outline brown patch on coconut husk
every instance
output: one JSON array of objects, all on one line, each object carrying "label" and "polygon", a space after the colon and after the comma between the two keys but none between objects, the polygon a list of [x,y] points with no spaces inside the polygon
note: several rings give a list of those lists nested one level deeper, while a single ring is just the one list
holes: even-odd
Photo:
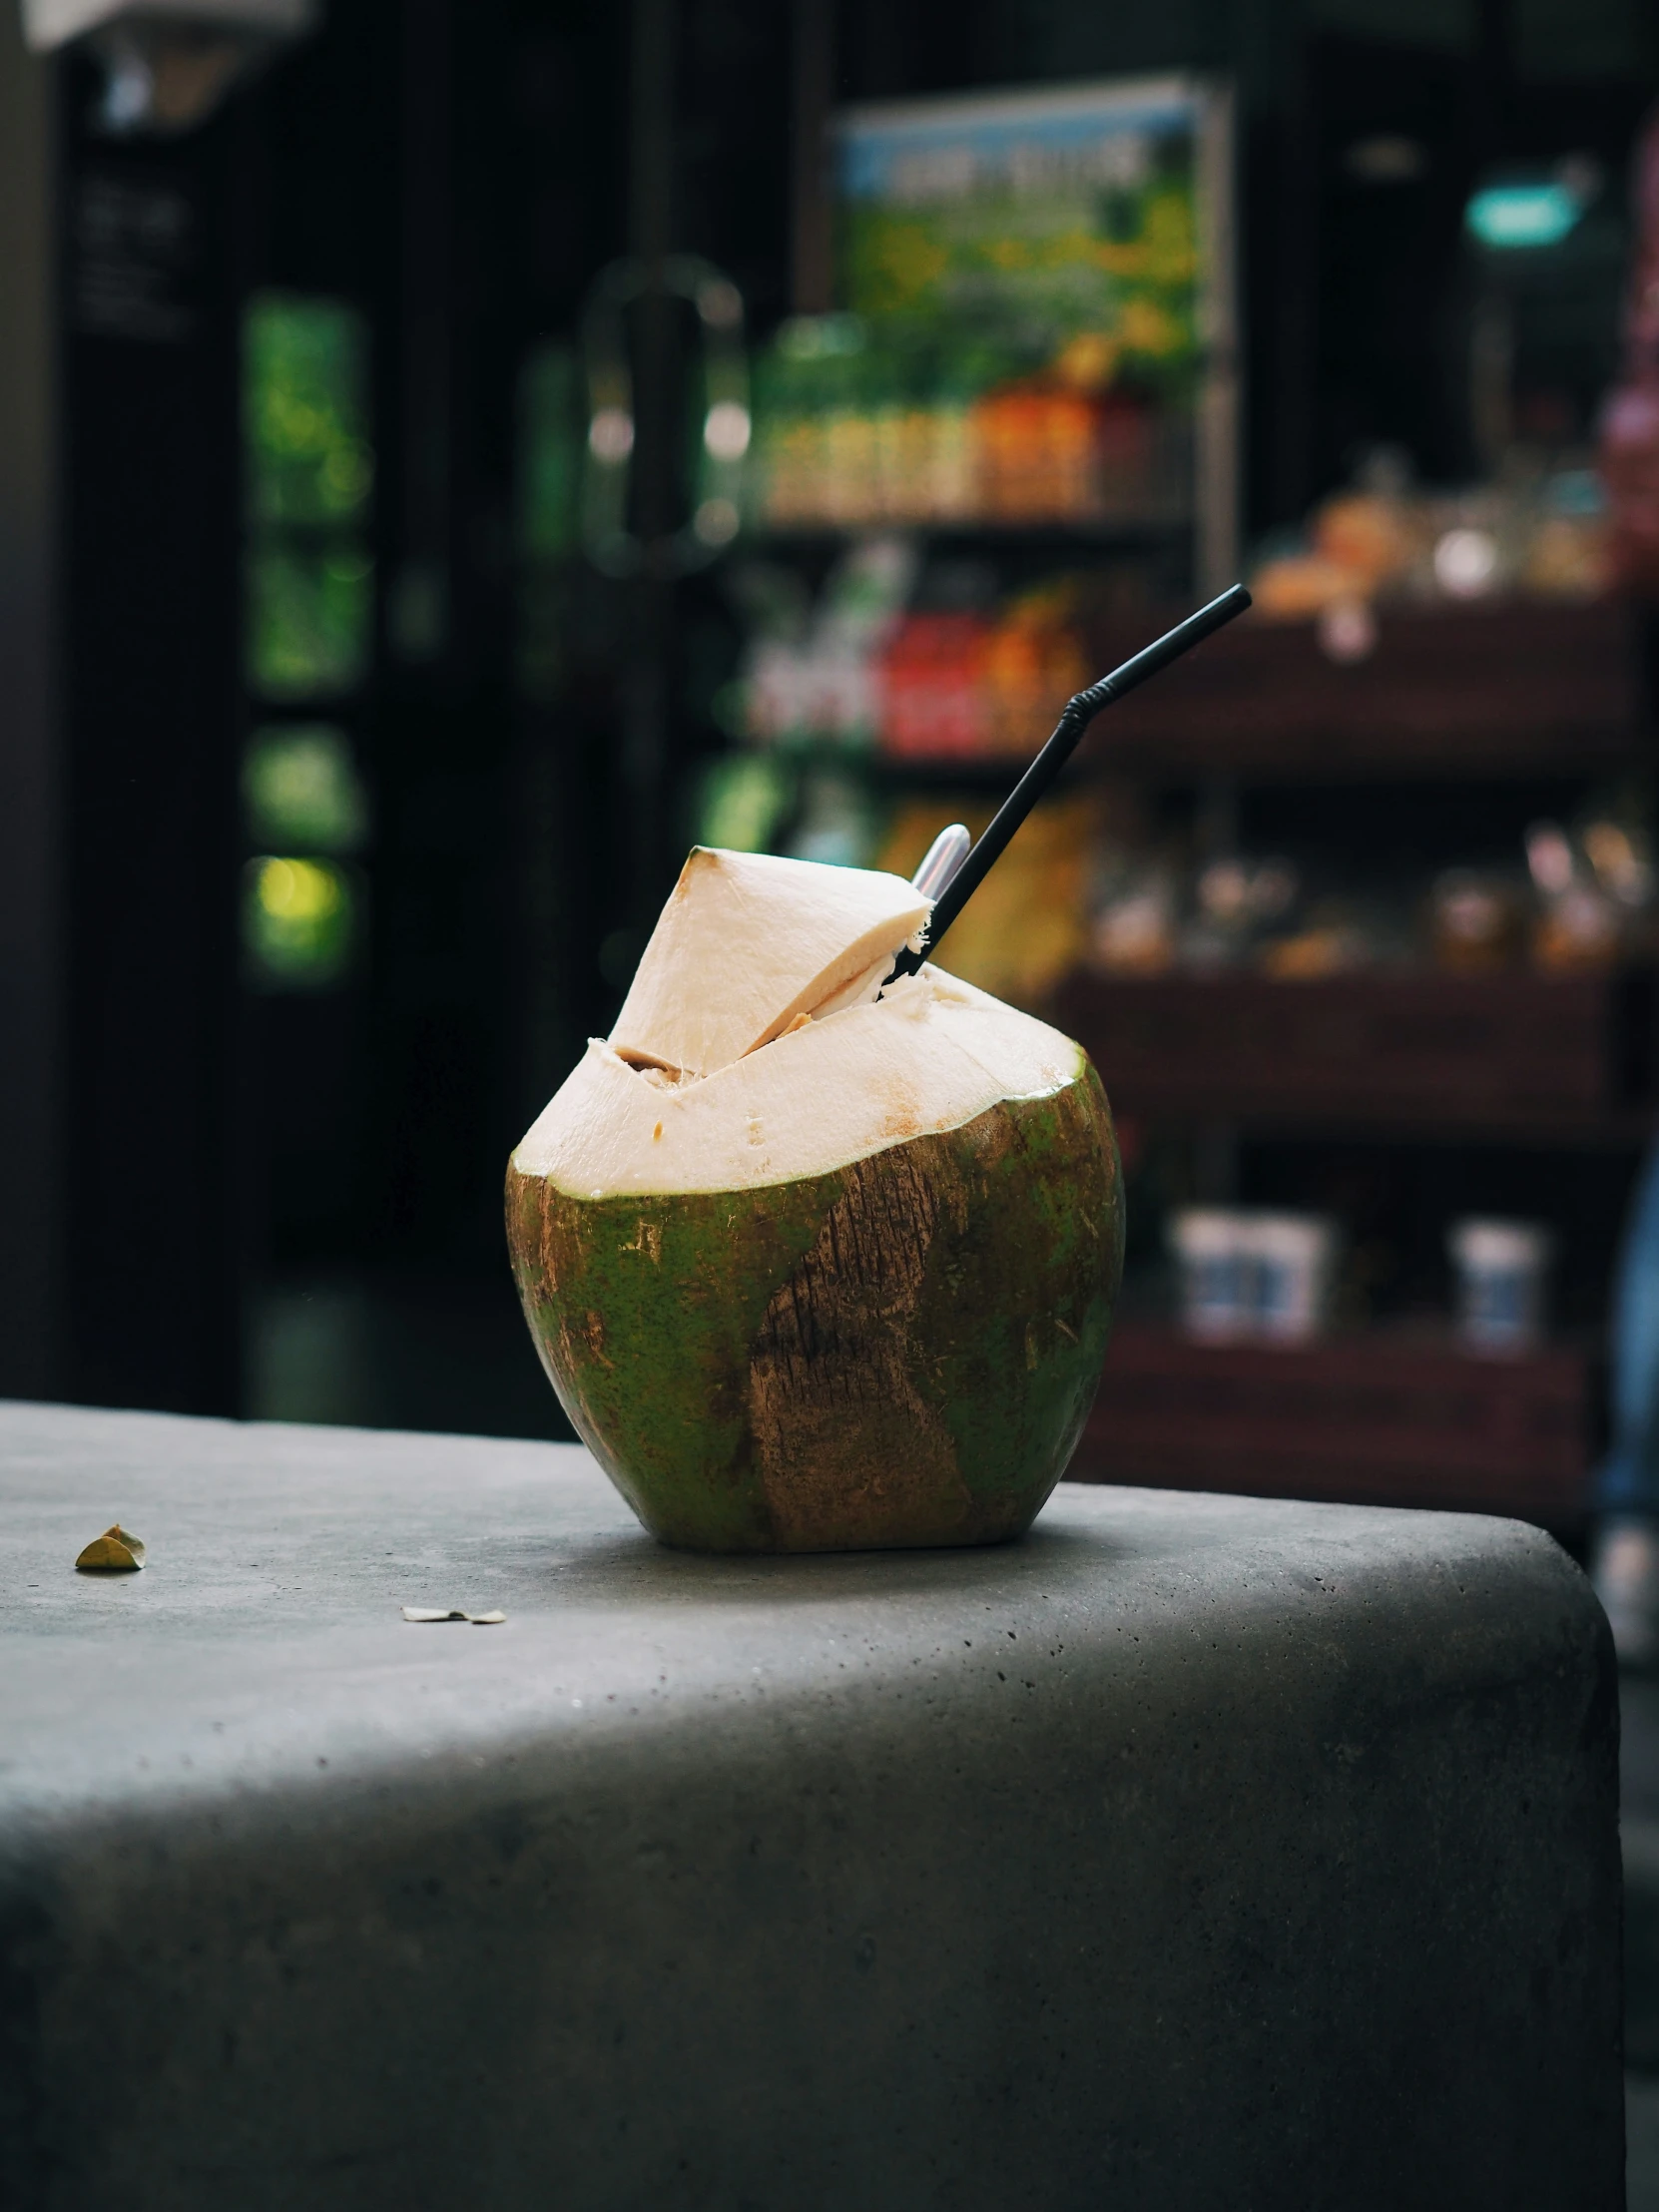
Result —
[{"label": "brown patch on coconut husk", "polygon": [[842,1195],[830,1210],[816,1243],[770,1303],[749,1363],[751,1421],[767,1504],[780,1543],[791,1550],[835,1545],[866,1520],[900,1541],[906,1522],[937,1530],[942,1501],[958,1499],[964,1524],[973,1507],[945,1421],[920,1396],[911,1378],[909,1327],[920,1298],[929,1251],[942,1218],[966,1215],[966,1194],[952,1149],[934,1140],[876,1154],[845,1169]]}]

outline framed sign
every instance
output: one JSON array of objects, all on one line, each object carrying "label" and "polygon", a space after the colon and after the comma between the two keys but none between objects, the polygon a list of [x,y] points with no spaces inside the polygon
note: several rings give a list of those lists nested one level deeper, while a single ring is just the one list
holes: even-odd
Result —
[{"label": "framed sign", "polygon": [[781,332],[775,396],[799,433],[775,490],[775,520],[826,502],[840,518],[1102,526],[1191,519],[1203,582],[1231,571],[1237,538],[1232,99],[1225,85],[1180,76],[848,108],[832,121],[838,315],[805,318]]}]

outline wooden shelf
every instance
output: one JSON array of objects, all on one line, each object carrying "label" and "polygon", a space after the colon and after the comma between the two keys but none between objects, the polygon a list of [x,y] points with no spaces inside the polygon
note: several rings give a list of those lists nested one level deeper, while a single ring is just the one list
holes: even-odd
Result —
[{"label": "wooden shelf", "polygon": [[1301,1347],[1211,1346],[1144,1324],[1129,1324],[1114,1337],[1096,1403],[1068,1478],[1078,1480],[1513,1514],[1570,1533],[1584,1521],[1599,1398],[1596,1362],[1580,1350],[1556,1345],[1511,1358],[1472,1356],[1447,1335],[1382,1332],[1342,1336]]},{"label": "wooden shelf", "polygon": [[[1619,602],[1510,601],[1489,607],[1382,611],[1376,650],[1362,662],[1341,666],[1322,651],[1314,624],[1276,624],[1248,614],[1102,717],[1089,743],[1096,764],[1170,781],[1235,773],[1266,782],[1578,776],[1623,767],[1647,757],[1636,633],[1631,611]],[[1158,625],[1150,620],[1134,633],[1103,629],[1090,642],[1103,671],[1143,645]]]},{"label": "wooden shelf", "polygon": [[[999,799],[1011,791],[1029,764],[1028,758],[984,755],[903,757],[874,749],[866,750],[826,740],[783,740],[768,749],[768,756],[789,767],[858,778],[883,792],[936,791],[943,793],[982,793]],[[1075,762],[1068,773],[1080,773]]]},{"label": "wooden shelf", "polygon": [[1128,978],[1077,975],[1061,987],[1053,1018],[1090,1051],[1117,1113],[1186,1126],[1231,1122],[1263,1131],[1624,1146],[1641,1142],[1654,1124],[1655,977],[1641,969],[1553,977],[1519,969],[1475,977],[1431,972],[1365,972],[1291,983],[1244,972]]},{"label": "wooden shelf", "polygon": [[[1067,773],[1074,778],[1123,773],[1170,784],[1225,774],[1264,784],[1581,778],[1659,762],[1659,747],[1645,724],[1635,622],[1628,607],[1608,600],[1585,605],[1514,601],[1492,608],[1383,613],[1377,650],[1363,663],[1343,666],[1325,657],[1312,624],[1272,624],[1247,615],[1101,716]],[[1040,717],[1027,755],[906,758],[822,744],[786,749],[894,784],[1010,790],[1052,726]],[[1093,663],[1102,673],[1129,657],[1184,610],[1164,610],[1127,629],[1099,629],[1088,640]],[[964,527],[963,539],[996,534]]]},{"label": "wooden shelf", "polygon": [[962,517],[916,522],[822,522],[757,526],[743,542],[762,549],[832,549],[875,533],[925,540],[931,543],[970,543],[1000,549],[1016,549],[1060,556],[1103,545],[1138,544],[1167,537],[1191,529],[1194,517],[1188,508],[1175,505],[1075,519],[1056,518],[1028,520]]}]

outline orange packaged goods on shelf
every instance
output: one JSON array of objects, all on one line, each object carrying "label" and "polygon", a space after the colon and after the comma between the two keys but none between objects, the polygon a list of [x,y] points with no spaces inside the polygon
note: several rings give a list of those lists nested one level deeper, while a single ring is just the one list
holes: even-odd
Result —
[{"label": "orange packaged goods on shelf", "polygon": [[990,520],[1013,522],[1089,520],[1101,513],[1099,405],[1091,398],[1073,391],[1024,385],[1004,388],[981,399],[972,411],[979,466],[982,513]]},{"label": "orange packaged goods on shelf", "polygon": [[1068,619],[1075,596],[1062,586],[1028,594],[1010,607],[988,640],[983,661],[985,747],[992,755],[1012,759],[1031,758],[1068,699],[1088,682],[1089,664],[1081,641]]}]

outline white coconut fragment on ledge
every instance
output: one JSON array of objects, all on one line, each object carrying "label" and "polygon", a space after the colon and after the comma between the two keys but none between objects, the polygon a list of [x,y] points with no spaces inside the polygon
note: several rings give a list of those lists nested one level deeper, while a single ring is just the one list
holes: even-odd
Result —
[{"label": "white coconut fragment on ledge", "polygon": [[1078,1078],[1084,1060],[1079,1046],[1061,1032],[940,971],[927,967],[889,987],[884,997],[815,1019],[696,1082],[661,1085],[624,1059],[613,1044],[598,1039],[517,1147],[514,1166],[578,1198],[754,1189],[823,1174],[924,1133],[957,1129],[1004,1100],[1048,1096]]},{"label": "white coconut fragment on ledge", "polygon": [[694,846],[649,940],[609,1041],[623,1060],[708,1076],[786,1032],[803,1012],[822,1017],[874,997],[900,946],[918,937],[932,903],[903,878],[885,872]]}]

